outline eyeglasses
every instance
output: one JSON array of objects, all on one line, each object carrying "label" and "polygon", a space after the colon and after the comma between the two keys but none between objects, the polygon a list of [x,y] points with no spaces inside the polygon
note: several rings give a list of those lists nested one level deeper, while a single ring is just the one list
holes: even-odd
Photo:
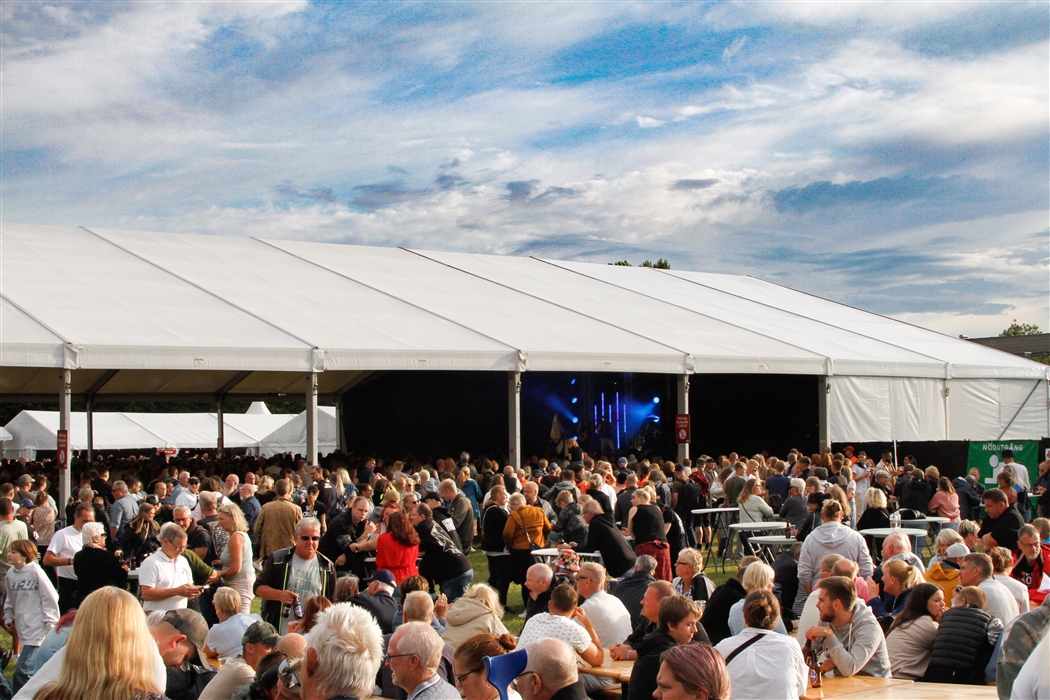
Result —
[{"label": "eyeglasses", "polygon": [[537,673],[533,671],[525,671],[514,678],[515,682],[524,676],[529,675],[534,675]]},{"label": "eyeglasses", "polygon": [[278,674],[287,689],[291,690],[295,688],[300,687],[301,683],[296,674],[290,668],[291,664],[288,659],[286,659],[281,661],[278,667]]},{"label": "eyeglasses", "polygon": [[385,654],[383,660],[383,664],[389,664],[390,660],[396,658],[407,657],[411,656],[415,656],[418,654],[409,653],[404,654]]},{"label": "eyeglasses", "polygon": [[300,535],[299,538],[302,541],[307,542],[311,541],[315,542],[319,542],[321,538],[320,536],[306,536]]},{"label": "eyeglasses", "polygon": [[473,670],[472,670],[462,674],[455,676],[457,683],[463,684],[465,678],[475,673],[477,673],[484,669],[478,668]]}]

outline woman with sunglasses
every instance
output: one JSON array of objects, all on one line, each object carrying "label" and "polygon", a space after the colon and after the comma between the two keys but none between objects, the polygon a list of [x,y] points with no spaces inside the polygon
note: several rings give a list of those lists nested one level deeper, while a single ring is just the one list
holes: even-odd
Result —
[{"label": "woman with sunglasses", "polygon": [[[497,689],[488,682],[485,666],[483,660],[484,656],[499,656],[514,650],[516,645],[514,637],[506,633],[498,637],[484,632],[470,637],[457,647],[453,655],[454,672],[457,686],[468,700],[495,700],[500,697]],[[508,690],[508,697],[514,700],[520,700],[520,696],[513,690]]]}]

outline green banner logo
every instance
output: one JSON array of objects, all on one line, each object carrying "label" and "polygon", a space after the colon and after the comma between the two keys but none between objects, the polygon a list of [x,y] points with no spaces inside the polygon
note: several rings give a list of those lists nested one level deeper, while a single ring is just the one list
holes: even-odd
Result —
[{"label": "green banner logo", "polygon": [[1016,462],[1026,467],[1030,478],[1030,482],[1034,482],[1038,474],[1038,441],[1013,440],[1011,441],[985,442],[971,442],[969,447],[968,464],[968,469],[975,468],[979,470],[982,482],[988,487],[994,487],[996,483],[996,478],[1002,469],[1003,463],[1001,454],[1003,450],[1012,450]]}]

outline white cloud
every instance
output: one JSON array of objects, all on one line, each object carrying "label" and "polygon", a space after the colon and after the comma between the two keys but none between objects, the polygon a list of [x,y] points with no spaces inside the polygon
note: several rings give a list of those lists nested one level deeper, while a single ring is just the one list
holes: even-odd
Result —
[{"label": "white cloud", "polygon": [[730,60],[740,52],[748,41],[749,37],[746,35],[742,35],[733,41],[732,44],[723,50],[722,57],[723,61]]},{"label": "white cloud", "polygon": [[635,116],[635,121],[640,128],[653,128],[661,126],[666,122],[651,117],[643,116]]}]

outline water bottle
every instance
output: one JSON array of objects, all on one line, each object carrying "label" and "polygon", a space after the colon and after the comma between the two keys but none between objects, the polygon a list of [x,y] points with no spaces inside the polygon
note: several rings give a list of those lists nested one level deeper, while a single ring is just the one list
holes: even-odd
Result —
[{"label": "water bottle", "polygon": [[901,516],[899,512],[900,511],[896,511],[890,515],[890,527],[894,529],[901,527]]}]

